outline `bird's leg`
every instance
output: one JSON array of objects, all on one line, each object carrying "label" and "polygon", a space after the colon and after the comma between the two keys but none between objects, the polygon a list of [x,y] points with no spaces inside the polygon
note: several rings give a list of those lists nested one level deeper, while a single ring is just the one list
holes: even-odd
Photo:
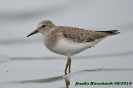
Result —
[{"label": "bird's leg", "polygon": [[65,73],[67,73],[67,69],[69,65],[69,74],[70,72],[71,62],[71,58],[68,58],[65,69]]},{"label": "bird's leg", "polygon": [[68,65],[69,61],[68,59],[66,65],[65,70],[65,74],[67,74],[67,70],[69,63]]},{"label": "bird's leg", "polygon": [[71,58],[69,58],[69,72],[70,74],[71,64]]}]

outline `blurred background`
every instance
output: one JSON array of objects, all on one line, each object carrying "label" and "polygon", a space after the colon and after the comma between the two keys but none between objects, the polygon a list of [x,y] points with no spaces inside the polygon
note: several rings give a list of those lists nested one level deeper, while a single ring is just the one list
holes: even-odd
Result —
[{"label": "blurred background", "polygon": [[[133,82],[133,71],[128,70],[132,70],[133,64],[133,0],[0,0],[0,88],[22,88],[27,87],[38,88],[69,88],[68,87],[75,88],[75,82],[92,82],[90,81],[99,82]],[[71,73],[63,77],[66,60],[67,57],[56,54],[50,51],[44,46],[42,34],[37,34],[33,36],[27,38],[26,36],[34,30],[35,30],[38,24],[41,20],[50,20],[54,22],[58,26],[70,26],[93,30],[101,31],[108,30],[119,30],[121,33],[118,35],[112,36],[102,41],[94,47],[89,49],[74,56],[72,60]],[[1,86],[1,82],[11,82],[13,81],[24,83],[28,83],[32,82],[37,84],[14,85],[10,86],[11,85]],[[83,71],[84,75],[79,75],[74,78],[69,77],[78,73],[82,73]],[[125,88],[125,86],[117,86],[117,88]],[[126,88],[133,88],[133,86],[126,86]],[[65,79],[65,81],[56,82],[63,79]],[[18,81],[20,80],[30,80],[28,81]],[[112,88],[112,86],[108,86],[108,88]],[[42,85],[41,83],[47,83]],[[104,70],[99,70],[101,68]],[[90,85],[86,87],[91,87]]]},{"label": "blurred background", "polygon": [[[65,1],[59,0],[54,1],[52,0],[20,0],[1,0],[0,7],[0,55],[2,55],[10,57],[37,57],[54,56],[58,56],[58,55],[51,52],[44,47],[42,34],[39,34],[35,35],[28,38],[26,36],[31,32],[36,29],[37,26],[40,21],[45,20],[49,20],[53,21],[56,25],[67,26],[72,26],[77,27],[94,30],[118,30],[122,33],[121,34],[109,39],[102,41],[101,45],[96,46],[97,48],[90,50],[79,55],[86,55],[100,53],[109,52],[116,52],[121,51],[125,52],[132,51],[133,49],[132,44],[133,46],[133,41],[132,37],[133,33],[133,1],[131,0],[84,0],[80,1],[74,0],[69,0]],[[105,49],[101,50],[100,47]]]}]

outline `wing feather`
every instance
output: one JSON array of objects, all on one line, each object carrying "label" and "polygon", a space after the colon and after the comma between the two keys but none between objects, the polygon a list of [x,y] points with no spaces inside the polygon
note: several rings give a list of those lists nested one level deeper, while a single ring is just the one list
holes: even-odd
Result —
[{"label": "wing feather", "polygon": [[119,34],[121,32],[117,32],[118,30],[103,31],[99,31],[87,30],[81,28],[73,27],[62,26],[58,26],[59,31],[61,31],[63,35],[63,37],[68,39],[74,42],[82,43],[83,42],[91,42],[97,40],[95,39],[100,39],[105,37],[108,36]]}]

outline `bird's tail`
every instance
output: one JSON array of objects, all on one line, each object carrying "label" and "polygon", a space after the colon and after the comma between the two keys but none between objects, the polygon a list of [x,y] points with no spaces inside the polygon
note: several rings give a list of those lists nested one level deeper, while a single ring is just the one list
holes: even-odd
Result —
[{"label": "bird's tail", "polygon": [[96,36],[99,38],[101,38],[109,36],[116,35],[120,33],[120,32],[117,31],[119,30],[111,30],[109,31],[96,31]]},{"label": "bird's tail", "polygon": [[104,33],[110,35],[115,35],[121,33],[117,31],[119,30],[111,30],[109,31],[96,31],[99,32]]}]

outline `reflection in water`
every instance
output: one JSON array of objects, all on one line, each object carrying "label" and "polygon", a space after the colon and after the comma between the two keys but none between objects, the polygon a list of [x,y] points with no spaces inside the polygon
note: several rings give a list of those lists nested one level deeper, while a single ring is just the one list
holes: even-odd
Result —
[{"label": "reflection in water", "polygon": [[65,79],[66,88],[69,88],[70,82],[70,80],[67,80]]},{"label": "reflection in water", "polygon": [[82,73],[89,72],[98,72],[111,71],[133,71],[133,68],[128,68],[114,69],[105,69],[101,68],[103,69],[90,69],[82,70],[72,73],[67,74],[65,75],[54,77],[40,79],[30,80],[17,81],[9,82],[7,83],[11,84],[14,83],[12,84],[17,83],[17,84],[20,83],[50,83],[59,81],[64,80],[65,80],[65,85],[66,83],[65,87],[66,86],[65,88],[68,88],[70,84],[70,77],[72,77],[76,75],[78,75]]}]

